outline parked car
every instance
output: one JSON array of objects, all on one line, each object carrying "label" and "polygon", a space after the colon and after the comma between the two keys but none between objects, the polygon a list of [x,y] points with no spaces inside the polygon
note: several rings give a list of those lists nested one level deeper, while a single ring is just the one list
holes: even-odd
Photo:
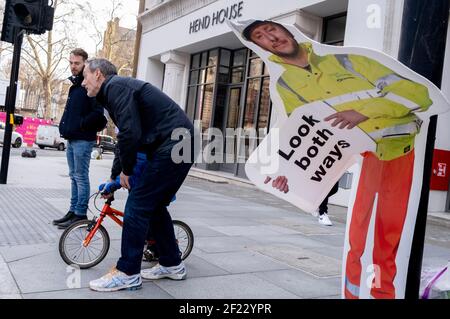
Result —
[{"label": "parked car", "polygon": [[[11,143],[12,147],[17,148],[21,147],[21,146],[23,143],[23,136],[19,133],[14,131],[12,132],[12,136]],[[5,132],[5,128],[6,126],[4,122],[0,122],[0,143],[3,144]]]},{"label": "parked car", "polygon": [[46,147],[55,148],[61,151],[65,150],[67,146],[67,140],[66,140],[60,136],[59,127],[56,125],[40,125],[37,130],[36,139],[35,144],[39,146],[40,149],[44,149]]},{"label": "parked car", "polygon": [[101,152],[109,151],[114,153],[115,149],[115,145],[116,143],[114,139],[110,136],[106,135],[98,135],[97,138],[97,143],[96,147],[101,149]]}]

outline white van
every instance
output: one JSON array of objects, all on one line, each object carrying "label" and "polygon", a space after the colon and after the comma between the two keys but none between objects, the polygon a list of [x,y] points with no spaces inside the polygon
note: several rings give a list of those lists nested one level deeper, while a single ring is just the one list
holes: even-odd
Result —
[{"label": "white van", "polygon": [[36,139],[35,143],[39,146],[39,148],[43,149],[47,147],[55,148],[63,152],[67,146],[67,140],[66,140],[60,136],[59,127],[56,125],[40,125],[37,130]]}]

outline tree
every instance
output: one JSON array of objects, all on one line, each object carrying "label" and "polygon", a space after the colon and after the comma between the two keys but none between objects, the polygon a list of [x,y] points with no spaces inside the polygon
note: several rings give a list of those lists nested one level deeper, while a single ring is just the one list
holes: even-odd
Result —
[{"label": "tree", "polygon": [[62,65],[62,62],[67,62],[67,58],[71,49],[76,48],[76,41],[71,33],[70,26],[74,23],[73,18],[75,7],[71,0],[53,0],[53,6],[55,9],[55,17],[52,31],[49,31],[43,35],[26,35],[22,52],[22,61],[39,77],[43,99],[44,118],[52,118],[52,93],[57,86],[63,81],[63,74],[67,72],[68,64]]},{"label": "tree", "polygon": [[[96,51],[96,55],[109,60],[116,65],[119,74],[123,75],[130,76],[132,72],[132,64],[134,53],[134,45],[136,36],[136,32],[135,28],[129,29],[120,26],[119,23],[121,18],[120,13],[123,8],[123,1],[117,0],[107,0],[103,10],[103,19],[99,19],[99,13],[94,10],[89,2],[86,2],[82,5],[85,9],[85,18],[90,22],[85,24],[86,30],[92,39],[95,39]],[[99,24],[99,21],[108,21],[105,30],[104,26]]]},{"label": "tree", "polygon": [[[2,60],[2,58],[4,51],[9,50],[10,50],[12,46],[10,43],[5,43],[7,42],[0,41],[0,63]],[[0,26],[4,25],[3,24],[4,10],[5,3],[4,2],[0,2]]]}]

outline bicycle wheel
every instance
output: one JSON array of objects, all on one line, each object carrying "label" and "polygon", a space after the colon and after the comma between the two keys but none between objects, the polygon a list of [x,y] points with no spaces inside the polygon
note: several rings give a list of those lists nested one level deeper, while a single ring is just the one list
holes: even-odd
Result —
[{"label": "bicycle wheel", "polygon": [[101,262],[105,257],[109,249],[110,243],[110,238],[105,228],[101,224],[87,247],[83,247],[83,241],[87,236],[92,225],[92,221],[87,220],[83,220],[70,225],[63,233],[59,242],[59,251],[62,258],[68,265],[76,265],[83,269],[89,268],[94,266]]},{"label": "bicycle wheel", "polygon": [[181,255],[181,259],[184,260],[188,257],[192,250],[194,243],[194,236],[192,231],[190,227],[185,223],[181,221],[177,220],[173,220],[173,222],[175,237],[177,241]]}]

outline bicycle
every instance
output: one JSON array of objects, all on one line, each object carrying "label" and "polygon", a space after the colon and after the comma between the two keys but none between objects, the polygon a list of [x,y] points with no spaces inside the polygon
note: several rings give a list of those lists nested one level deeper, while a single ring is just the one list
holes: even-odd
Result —
[{"label": "bicycle", "polygon": [[[105,194],[99,191],[90,196],[90,200],[94,195],[94,206],[100,213],[98,220],[94,213],[93,220],[83,220],[70,225],[62,234],[59,243],[59,252],[63,260],[69,265],[76,265],[81,269],[91,268],[101,262],[106,256],[109,250],[110,244],[110,238],[106,229],[102,224],[106,217],[110,218],[122,228],[124,213],[111,207],[114,197],[112,192],[111,197],[107,199],[102,209],[97,208],[96,203],[97,197]],[[182,260],[186,259],[192,251],[194,240],[193,232],[187,224],[179,220],[173,220],[175,234]],[[150,248],[155,244],[155,241],[147,241],[144,250],[143,257],[145,261],[151,262],[158,261],[158,254]]]}]

